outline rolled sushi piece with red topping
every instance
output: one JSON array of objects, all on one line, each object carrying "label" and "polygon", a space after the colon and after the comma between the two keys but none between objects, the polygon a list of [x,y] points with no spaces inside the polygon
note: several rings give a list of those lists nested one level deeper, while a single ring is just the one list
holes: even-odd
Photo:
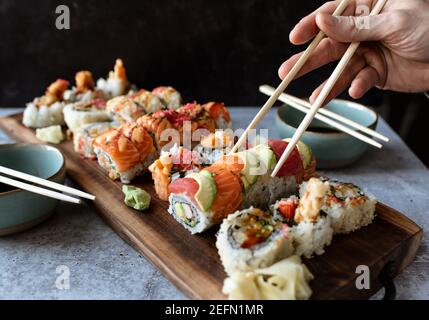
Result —
[{"label": "rolled sushi piece with red topping", "polygon": [[158,97],[161,101],[165,108],[175,110],[181,107],[182,103],[182,98],[180,92],[178,91],[174,88],[170,86],[161,86],[154,89],[153,89],[152,93]]},{"label": "rolled sushi piece with red topping", "polygon": [[322,177],[317,179],[315,178],[303,183],[300,188],[300,196],[302,199],[310,196],[314,184],[319,181],[327,186],[327,190],[325,193],[320,205],[320,210],[330,218],[331,226],[336,234],[346,234],[357,230],[372,223],[375,216],[375,210],[377,201],[375,197],[369,193],[364,191],[359,187],[351,183],[345,183],[334,180],[330,180],[326,177]]},{"label": "rolled sushi piece with red topping", "polygon": [[79,153],[83,158],[91,159],[95,159],[96,155],[94,151],[93,143],[96,138],[109,131],[113,129],[117,128],[117,124],[113,122],[97,122],[95,123],[90,123],[80,126],[78,130],[74,133],[73,138],[73,143],[75,152]]},{"label": "rolled sushi piece with red topping", "polygon": [[169,193],[169,201],[170,205],[168,211],[177,221],[193,234],[202,232],[214,225],[218,224],[231,213],[238,209],[242,201],[242,187],[238,176],[226,168],[209,167],[197,173],[193,173],[185,177],[174,180],[168,187]]},{"label": "rolled sushi piece with red topping", "polygon": [[120,179],[122,183],[128,184],[135,177],[143,173],[156,158],[158,154],[153,144],[152,137],[141,127],[136,124],[122,125],[120,128],[111,130],[96,138],[93,144],[95,153],[99,164],[108,174],[112,180]]},{"label": "rolled sushi piece with red topping", "polygon": [[273,219],[272,215],[259,209],[251,208],[240,211],[230,215],[222,222],[220,229],[217,235],[216,245],[223,265],[226,272],[230,275],[236,272],[247,272],[258,268],[267,267],[274,263],[292,255],[293,251],[291,228],[278,220]]},{"label": "rolled sushi piece with red topping", "polygon": [[68,104],[64,107],[63,113],[64,115],[64,119],[69,129],[74,133],[76,133],[82,125],[89,123],[101,122],[105,122],[110,121],[110,117],[106,111],[106,101],[102,99],[95,99],[85,102],[80,102]]},{"label": "rolled sushi piece with red topping", "polygon": [[183,178],[191,173],[198,172],[204,167],[204,159],[196,152],[188,150],[175,144],[169,151],[162,151],[160,157],[153,163],[149,166],[149,170],[151,171],[156,193],[161,200],[168,201],[169,193],[169,186],[175,179]]}]

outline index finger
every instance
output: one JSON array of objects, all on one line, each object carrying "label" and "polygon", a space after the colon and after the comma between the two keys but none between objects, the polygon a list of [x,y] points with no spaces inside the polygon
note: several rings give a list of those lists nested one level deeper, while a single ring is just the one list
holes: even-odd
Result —
[{"label": "index finger", "polygon": [[[313,38],[320,31],[316,23],[316,15],[321,12],[331,14],[333,14],[337,7],[341,1],[339,0],[327,2],[316,10],[299,21],[297,25],[294,27],[289,36],[291,43],[298,45],[303,44],[307,42]],[[352,15],[355,11],[355,3],[356,2],[352,1],[342,15]]]}]

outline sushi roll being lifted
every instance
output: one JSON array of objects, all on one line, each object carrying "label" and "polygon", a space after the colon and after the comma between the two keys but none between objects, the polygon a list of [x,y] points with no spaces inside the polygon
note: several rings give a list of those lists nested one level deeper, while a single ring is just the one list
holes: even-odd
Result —
[{"label": "sushi roll being lifted", "polygon": [[177,90],[170,86],[161,86],[152,90],[152,93],[160,98],[161,101],[166,108],[174,110],[179,108],[182,104],[182,99],[181,95]]},{"label": "sushi roll being lifted", "polygon": [[69,81],[58,79],[48,87],[44,95],[40,98],[36,98],[31,102],[27,104],[23,117],[23,123],[26,127],[35,128],[42,128],[54,125],[64,125],[63,109],[65,104],[63,96],[69,85]]},{"label": "sushi roll being lifted", "polygon": [[[344,183],[322,177],[318,179],[329,187],[323,198],[320,209],[329,216],[331,224],[335,234],[346,234],[357,230],[373,222],[375,214],[375,209],[377,201],[374,196],[365,192],[356,185],[349,183]],[[315,183],[313,179],[303,183],[300,188],[300,194],[301,198],[306,198],[311,191],[311,183]]]},{"label": "sushi roll being lifted", "polygon": [[221,260],[226,272],[230,275],[237,271],[244,272],[250,271],[255,269],[269,266],[276,262],[292,255],[293,251],[291,230],[288,225],[274,219],[270,214],[259,209],[251,208],[240,211],[230,215],[221,224],[216,243]]},{"label": "sushi roll being lifted", "polygon": [[90,159],[95,159],[96,155],[94,151],[93,144],[94,140],[99,136],[117,127],[113,122],[100,122],[96,123],[90,123],[80,126],[78,130],[74,133],[73,138],[74,150],[82,156],[82,157]]},{"label": "sushi roll being lifted", "polygon": [[120,179],[122,183],[128,184],[135,177],[143,173],[156,157],[157,153],[154,147],[152,138],[144,129],[136,124],[124,125],[117,129],[112,130],[96,138],[94,142],[94,150],[99,164],[108,174],[112,180]]},{"label": "sushi roll being lifted", "polygon": [[80,126],[89,123],[110,121],[110,118],[106,111],[106,101],[101,99],[95,99],[85,102],[79,102],[65,105],[63,112],[64,114],[64,119],[69,129],[74,133],[76,133]]}]

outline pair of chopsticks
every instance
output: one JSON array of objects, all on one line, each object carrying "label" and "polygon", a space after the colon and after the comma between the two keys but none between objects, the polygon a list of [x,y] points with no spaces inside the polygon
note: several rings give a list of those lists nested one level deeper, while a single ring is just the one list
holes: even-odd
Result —
[{"label": "pair of chopsticks", "polygon": [[[95,200],[95,196],[73,188],[44,179],[31,175],[2,166],[0,166],[0,173],[27,181],[59,191],[65,192],[69,194],[77,196],[91,200]],[[0,175],[0,183],[8,185],[45,196],[63,201],[78,204],[82,203],[80,199],[47,189],[43,188],[30,184],[19,181]]]},{"label": "pair of chopsticks", "polygon": [[[316,115],[317,112],[324,102],[347,65],[359,46],[359,41],[351,44],[340,61],[332,74],[324,86],[321,92],[303,120],[288,144],[286,149],[279,160],[271,175],[274,178],[282,166],[294,149],[297,143]],[[257,114],[232,149],[231,153],[236,152],[246,139],[250,130],[255,129],[258,124],[275,103],[286,88],[296,76],[326,34],[320,31],[285,78]],[[332,15],[336,16],[340,15],[345,11],[351,0],[342,0]],[[380,13],[387,0],[378,0],[376,4],[369,15],[376,15]]]},{"label": "pair of chopsticks", "polygon": [[[315,118],[329,125],[330,126],[348,134],[377,148],[382,148],[381,144],[365,135],[350,128],[351,127],[363,132],[371,136],[379,139],[388,142],[389,138],[371,129],[327,109],[322,108],[315,114]],[[282,93],[277,99],[306,114],[311,107],[311,104],[307,101],[285,93]],[[267,85],[263,85],[258,88],[260,92],[270,96],[274,93],[274,88]],[[343,123],[350,127],[344,126]],[[333,119],[337,120],[338,122],[334,121]]]}]

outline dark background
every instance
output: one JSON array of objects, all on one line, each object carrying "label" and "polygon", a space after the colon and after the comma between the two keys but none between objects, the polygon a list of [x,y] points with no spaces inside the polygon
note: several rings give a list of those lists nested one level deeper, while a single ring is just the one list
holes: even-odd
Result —
[{"label": "dark background", "polygon": [[[172,85],[181,91],[187,101],[193,100],[204,102],[211,100],[223,101],[228,105],[262,105],[266,98],[258,93],[258,86],[264,83],[278,85],[277,69],[283,60],[306,47],[295,47],[289,43],[288,34],[298,20],[322,4],[322,0],[303,1],[271,0],[171,0],[167,1],[157,0],[56,1],[52,0],[0,0],[0,107],[21,107],[35,96],[41,95],[48,84],[59,77],[72,80],[76,71],[84,69],[91,70],[96,78],[107,75],[117,57],[124,59],[129,79],[140,87],[150,89],[159,85]],[[428,113],[429,100],[420,94],[401,94],[372,90],[361,102],[374,107],[403,138],[425,163],[429,164],[427,134],[424,130]],[[287,91],[299,96],[307,96],[331,73],[332,65],[295,81]],[[55,26],[55,8],[61,4],[68,5],[71,11],[71,30],[57,30]]]}]

